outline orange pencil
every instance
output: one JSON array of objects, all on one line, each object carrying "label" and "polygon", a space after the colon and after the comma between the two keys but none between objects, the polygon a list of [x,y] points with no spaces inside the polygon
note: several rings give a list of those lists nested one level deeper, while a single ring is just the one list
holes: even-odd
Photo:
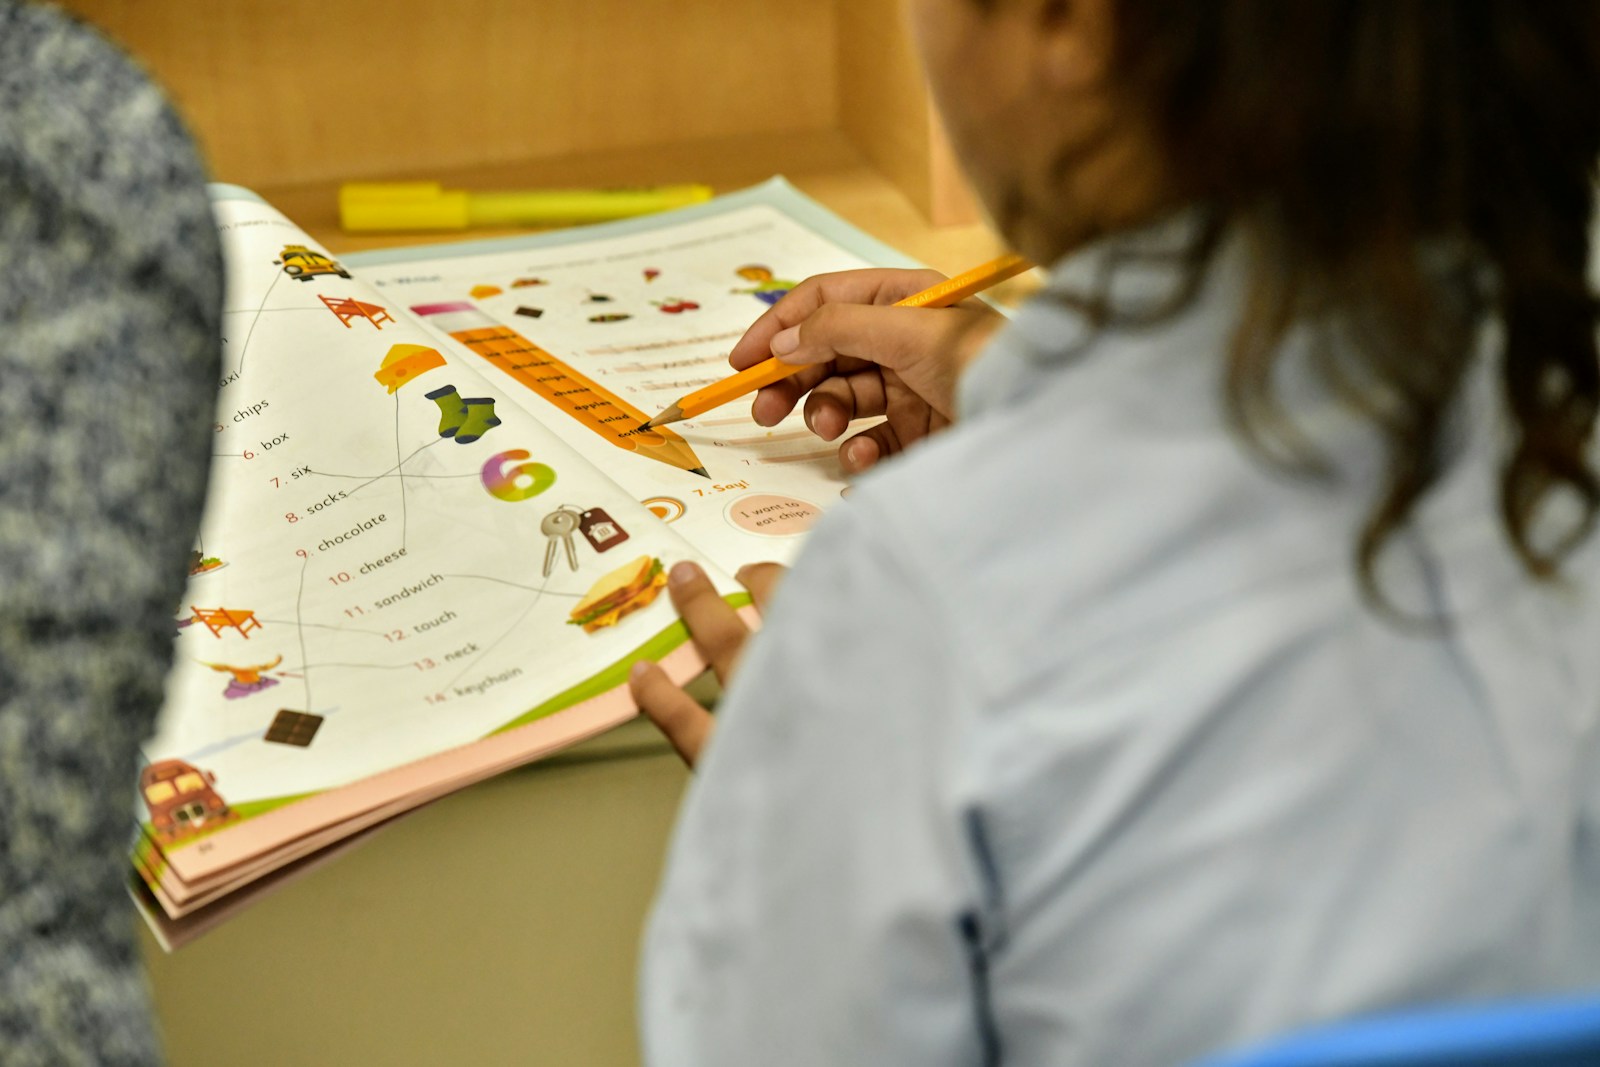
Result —
[{"label": "orange pencil", "polygon": [[[646,429],[692,418],[804,370],[807,364],[787,364],[774,357],[764,361],[710,385],[686,395],[644,424]],[[969,270],[897,302],[894,307],[946,308],[1028,269],[1032,265],[1020,256],[1009,254]]]}]

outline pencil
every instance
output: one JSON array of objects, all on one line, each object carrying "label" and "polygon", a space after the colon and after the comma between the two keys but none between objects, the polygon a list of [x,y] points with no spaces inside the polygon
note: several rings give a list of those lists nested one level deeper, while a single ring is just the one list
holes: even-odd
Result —
[{"label": "pencil", "polygon": [[[686,395],[644,424],[646,429],[692,418],[806,369],[809,364],[789,364],[774,357]],[[1031,264],[1020,256],[1009,254],[971,269],[897,302],[896,307],[940,308],[949,306],[1029,269]]]}]

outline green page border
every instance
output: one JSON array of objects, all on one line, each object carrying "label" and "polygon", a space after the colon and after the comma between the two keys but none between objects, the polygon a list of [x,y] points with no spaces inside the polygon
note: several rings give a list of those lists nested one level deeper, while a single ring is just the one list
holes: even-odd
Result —
[{"label": "green page border", "polygon": [[[557,713],[625,684],[629,668],[639,660],[656,660],[684,644],[690,638],[685,624],[679,620],[660,631],[617,661],[484,735],[488,737],[504,733]],[[141,836],[136,848],[148,845],[154,850],[151,866],[164,866],[159,859],[160,855],[185,848],[210,836],[236,827],[259,815],[335,788],[245,802],[231,806],[238,818],[168,846],[155,845],[153,826],[148,821],[140,824]],[[735,609],[753,604],[753,599],[747,591],[724,595],[723,600]]]}]

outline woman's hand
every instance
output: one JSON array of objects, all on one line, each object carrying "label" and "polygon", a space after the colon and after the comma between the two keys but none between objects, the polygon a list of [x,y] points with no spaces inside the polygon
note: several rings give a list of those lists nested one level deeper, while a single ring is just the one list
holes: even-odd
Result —
[{"label": "woman's hand", "polygon": [[808,391],[803,417],[812,431],[827,441],[838,438],[853,419],[886,415],[886,421],[848,439],[839,450],[845,471],[856,473],[947,425],[952,419],[956,379],[961,369],[1004,320],[991,307],[973,298],[947,309],[900,308],[889,306],[946,279],[932,270],[863,269],[815,276],[799,284],[757,320],[731,351],[730,364],[740,370],[772,357],[808,365],[804,371],[759,391],[751,409],[756,423],[770,427],[785,417]]},{"label": "woman's hand", "polygon": [[[702,570],[693,563],[679,562],[668,573],[668,595],[687,626],[695,645],[723,685],[727,686],[750,632],[733,608],[723,600]],[[690,767],[694,766],[715,725],[709,712],[668,678],[657,664],[641,660],[630,669],[629,688],[644,714],[654,722]],[[776,563],[761,563],[743,567],[736,576],[749,590],[758,611],[763,612],[786,568]]]}]

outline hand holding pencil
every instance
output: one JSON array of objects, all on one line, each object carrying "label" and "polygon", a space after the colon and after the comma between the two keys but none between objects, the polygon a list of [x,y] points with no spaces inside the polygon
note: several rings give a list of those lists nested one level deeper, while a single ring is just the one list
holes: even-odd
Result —
[{"label": "hand holding pencil", "polygon": [[983,302],[965,298],[1027,268],[1027,262],[1007,256],[948,280],[934,271],[867,269],[815,276],[797,286],[752,325],[731,352],[730,364],[743,373],[685,397],[654,420],[658,424],[694,415],[751,390],[748,380],[765,381],[752,406],[755,422],[771,426],[786,416],[804,394],[806,424],[826,441],[838,438],[853,419],[884,415],[886,421],[851,438],[839,450],[845,470],[857,472],[947,424],[952,414],[955,382],[960,370],[1003,319]]}]

